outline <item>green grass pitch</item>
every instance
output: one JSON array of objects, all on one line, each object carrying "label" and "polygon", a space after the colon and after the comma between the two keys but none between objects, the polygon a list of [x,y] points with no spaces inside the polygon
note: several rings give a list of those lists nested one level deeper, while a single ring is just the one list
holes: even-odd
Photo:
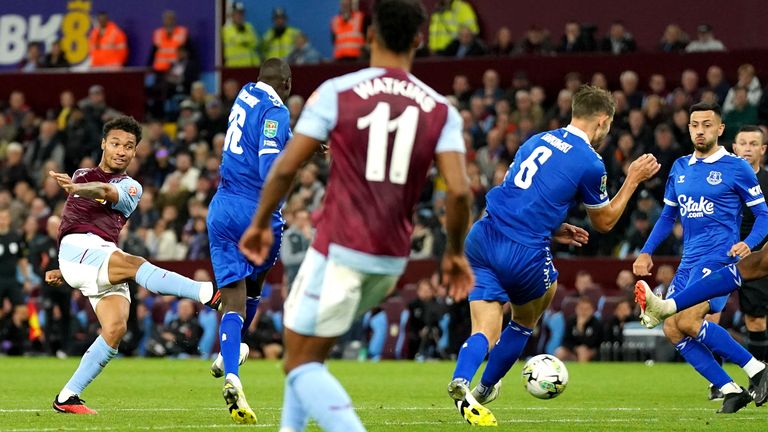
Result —
[{"label": "green grass pitch", "polygon": [[[229,417],[220,394],[222,381],[212,378],[208,371],[209,362],[194,360],[142,359],[119,358],[113,361],[83,395],[89,406],[100,412],[95,416],[58,415],[51,408],[52,399],[77,366],[78,359],[59,360],[50,358],[0,358],[0,431],[37,431],[220,430],[236,427],[278,431],[283,387],[280,363],[251,360],[240,370],[247,396],[259,419],[256,426],[236,426]],[[502,430],[562,431],[768,431],[768,407],[757,408],[752,404],[738,413],[727,416],[714,414],[720,403],[706,400],[706,383],[689,366],[682,364],[659,364],[649,367],[641,363],[602,363],[580,364],[569,363],[570,381],[564,394],[553,400],[538,400],[525,393],[520,380],[520,364],[516,365],[505,380],[500,398],[489,406],[497,417]],[[329,367],[347,389],[363,422],[370,431],[459,431],[471,428],[460,417],[444,391],[454,366],[452,362],[415,363],[402,361],[377,363],[331,362]],[[739,369],[729,366],[728,371],[744,386],[746,378]],[[319,430],[314,424],[308,430]]]}]

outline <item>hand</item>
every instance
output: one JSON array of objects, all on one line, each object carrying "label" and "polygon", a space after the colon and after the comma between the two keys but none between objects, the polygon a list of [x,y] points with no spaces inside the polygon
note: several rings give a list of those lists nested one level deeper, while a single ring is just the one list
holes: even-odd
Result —
[{"label": "hand", "polygon": [[60,270],[51,270],[46,272],[45,277],[45,282],[49,285],[56,287],[59,287],[65,283],[63,276]]},{"label": "hand", "polygon": [[463,254],[459,255],[451,255],[446,253],[443,257],[442,264],[442,282],[449,287],[449,296],[456,301],[460,301],[465,299],[474,286],[474,276],[466,258]]},{"label": "hand", "polygon": [[49,171],[48,174],[57,181],[58,185],[66,192],[69,194],[72,194],[76,192],[76,184],[72,182],[72,179],[65,173],[57,173],[53,171]]},{"label": "hand", "polygon": [[271,228],[261,228],[251,224],[241,237],[239,244],[239,248],[243,255],[257,266],[263,264],[268,256],[273,242],[273,234]]},{"label": "hand", "polygon": [[653,155],[649,154],[644,154],[631,163],[628,169],[627,177],[631,178],[639,184],[640,183],[651,178],[660,170],[661,166]]},{"label": "hand", "polygon": [[728,256],[735,257],[742,259],[750,255],[752,251],[746,243],[742,241],[737,243],[733,245],[728,253]]},{"label": "hand", "polygon": [[641,277],[651,275],[650,271],[653,267],[653,263],[652,259],[650,255],[646,253],[641,253],[636,259],[633,264],[633,273],[637,276]]},{"label": "hand", "polygon": [[579,227],[567,223],[563,223],[558,230],[554,233],[553,238],[556,242],[572,246],[580,247],[588,242],[589,238],[589,233],[585,230]]}]

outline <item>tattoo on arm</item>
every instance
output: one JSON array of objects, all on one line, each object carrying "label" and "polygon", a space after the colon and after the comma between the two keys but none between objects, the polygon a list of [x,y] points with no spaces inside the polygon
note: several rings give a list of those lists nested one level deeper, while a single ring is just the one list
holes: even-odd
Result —
[{"label": "tattoo on arm", "polygon": [[74,193],[78,195],[86,198],[99,199],[105,199],[107,195],[108,184],[100,182],[90,182],[86,183],[78,183]]}]

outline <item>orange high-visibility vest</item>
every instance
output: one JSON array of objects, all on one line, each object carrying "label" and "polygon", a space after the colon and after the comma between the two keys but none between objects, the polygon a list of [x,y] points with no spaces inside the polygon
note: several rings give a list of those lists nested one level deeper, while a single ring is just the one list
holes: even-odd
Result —
[{"label": "orange high-visibility vest", "polygon": [[124,65],[127,58],[128,52],[127,41],[125,33],[114,23],[110,21],[100,34],[99,27],[94,27],[89,36],[89,41],[92,67],[119,67]]},{"label": "orange high-visibility vest", "polygon": [[338,59],[343,58],[358,58],[365,43],[365,39],[363,34],[364,16],[361,11],[351,12],[350,20],[344,21],[342,15],[335,16],[332,22],[332,31],[335,36],[334,43],[334,58]]},{"label": "orange high-visibility vest", "polygon": [[162,72],[169,70],[172,64],[178,57],[178,48],[187,44],[188,33],[187,28],[183,26],[176,26],[170,35],[163,26],[155,30],[153,36],[153,45],[157,48],[154,59],[153,66],[154,70]]}]

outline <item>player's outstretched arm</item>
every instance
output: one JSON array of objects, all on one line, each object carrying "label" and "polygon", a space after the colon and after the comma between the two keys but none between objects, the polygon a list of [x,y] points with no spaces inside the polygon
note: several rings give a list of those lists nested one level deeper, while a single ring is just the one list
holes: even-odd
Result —
[{"label": "player's outstretched arm", "polygon": [[119,202],[119,194],[116,186],[112,184],[99,182],[74,183],[67,173],[57,173],[49,170],[49,175],[55,179],[61,188],[69,194],[73,194],[88,198],[105,200],[113,204]]},{"label": "player's outstretched arm", "polygon": [[286,195],[298,170],[314,153],[323,142],[302,134],[297,133],[274,163],[263,187],[259,201],[259,206],[249,228],[245,231],[240,241],[240,250],[247,258],[257,265],[261,265],[268,254],[273,241],[270,224],[272,214],[277,208],[281,199]]},{"label": "player's outstretched arm", "polygon": [[604,233],[610,231],[618,221],[625,209],[630,198],[637,188],[639,184],[652,177],[658,172],[661,166],[652,154],[644,154],[630,164],[627,175],[627,177],[619,191],[607,205],[597,208],[588,208],[587,213],[594,228],[600,232]]},{"label": "player's outstretched arm", "polygon": [[463,153],[450,151],[438,153],[436,157],[438,169],[445,180],[447,188],[446,209],[446,221],[447,245],[442,264],[444,282],[449,285],[449,293],[456,301],[465,298],[474,285],[474,277],[464,254],[464,242],[471,218],[470,204],[471,194],[465,164],[465,157]]}]

